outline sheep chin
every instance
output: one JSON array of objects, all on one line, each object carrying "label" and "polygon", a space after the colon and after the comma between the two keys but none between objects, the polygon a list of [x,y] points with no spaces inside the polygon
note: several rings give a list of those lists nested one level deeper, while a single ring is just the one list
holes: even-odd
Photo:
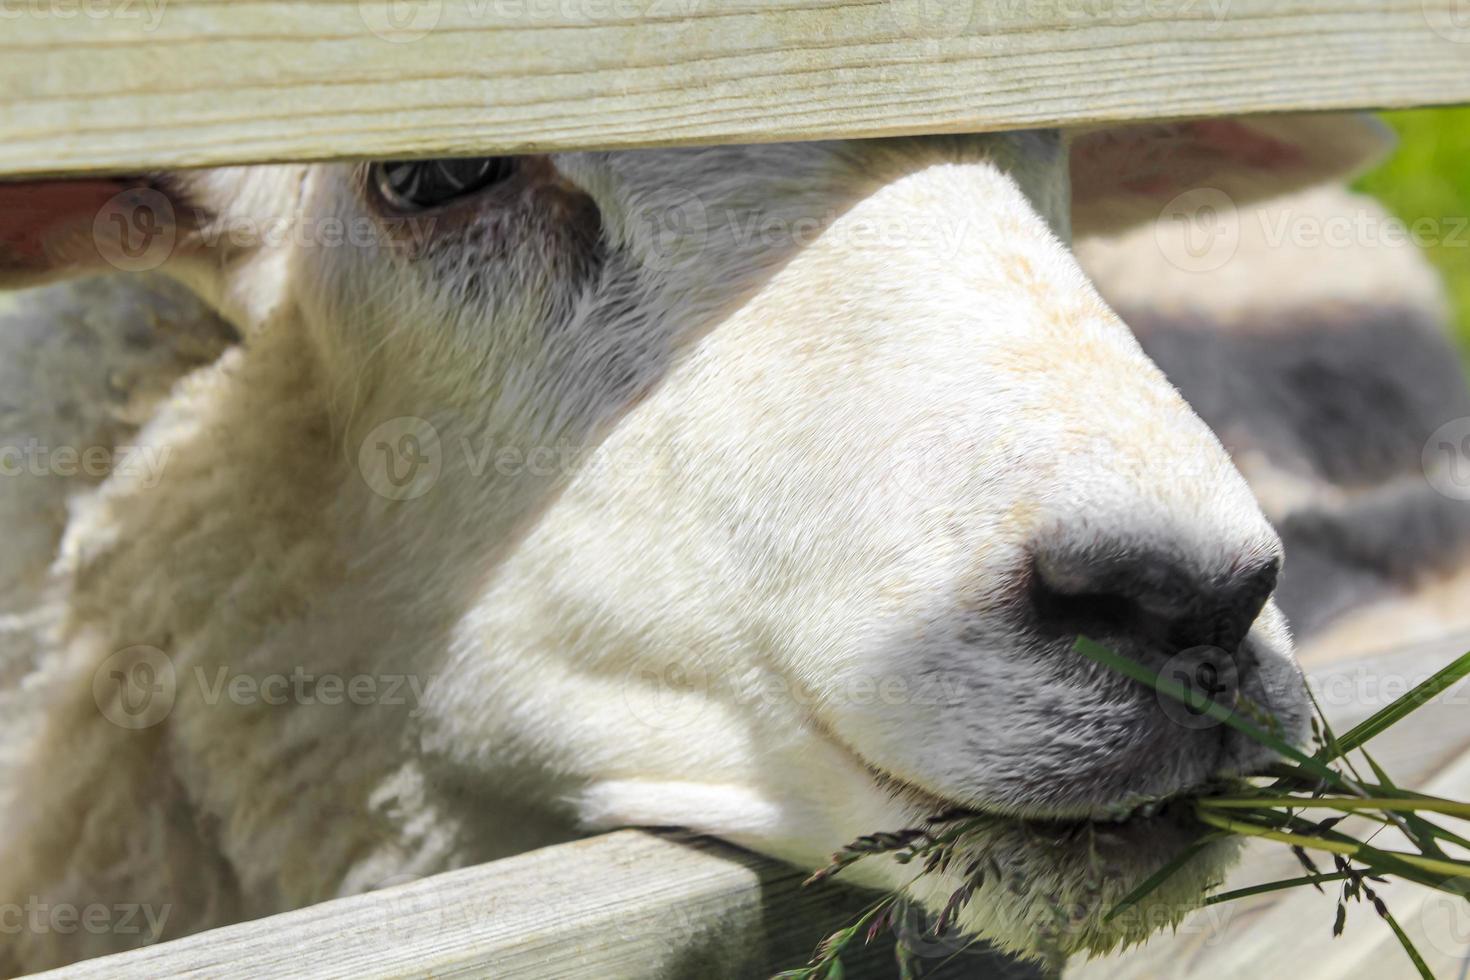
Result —
[{"label": "sheep chin", "polygon": [[[1102,955],[1140,942],[1177,924],[1202,905],[1209,891],[1220,884],[1239,857],[1240,845],[1234,838],[1211,841],[1143,900],[1109,919],[1109,913],[1144,880],[1199,839],[1202,829],[1180,809],[1115,825],[1081,821],[1065,824],[996,819],[994,826],[977,831],[953,857],[947,870],[913,878],[907,893],[935,919],[965,881],[960,871],[978,865],[983,881],[960,912],[956,927],[940,937],[918,936],[921,953],[953,954],[975,937],[1004,952],[1058,970],[1069,957]],[[913,872],[895,866],[906,882]],[[923,944],[939,944],[932,951]]]}]

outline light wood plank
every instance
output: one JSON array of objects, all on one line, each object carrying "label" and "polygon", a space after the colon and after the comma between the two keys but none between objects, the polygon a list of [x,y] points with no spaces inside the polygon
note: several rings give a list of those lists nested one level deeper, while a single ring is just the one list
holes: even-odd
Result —
[{"label": "light wood plank", "polygon": [[[802,966],[819,940],[853,919],[872,896],[838,886],[802,887],[804,872],[705,838],[624,830],[215,930],[134,951],[100,958],[35,976],[63,980],[152,980],[159,977],[289,977],[295,980],[348,980],[407,977],[494,977],[498,980],[581,978],[644,980],[766,980],[774,971]],[[986,976],[994,980],[1040,980],[1035,970],[978,952],[926,977]],[[890,980],[895,974],[890,936],[844,961],[849,979]]]},{"label": "light wood plank", "polygon": [[[765,977],[775,970],[799,965],[819,938],[850,919],[869,896],[839,887],[801,888],[801,871],[704,838],[623,831],[212,931],[134,952],[93,960],[45,976],[75,980],[169,976],[286,976],[310,978],[440,976],[664,978]],[[1317,942],[1330,926],[1331,900],[1312,894],[1279,894],[1219,908],[1188,921],[1177,937],[1163,936],[1123,957],[1075,965],[1070,978],[1270,975],[1280,956],[1293,956],[1293,976],[1341,976],[1317,968],[1331,955],[1334,971],[1343,967],[1342,948]],[[1375,744],[1376,755],[1403,783],[1462,798],[1470,795],[1470,717],[1463,685],[1427,706]],[[1344,729],[1460,653],[1468,638],[1459,637],[1391,654],[1320,667],[1317,688],[1329,716]],[[1447,920],[1451,906],[1405,886],[1393,889],[1405,923],[1450,958],[1460,955],[1448,946],[1463,920]],[[1279,845],[1252,845],[1230,887],[1296,874],[1294,859]],[[1035,977],[1034,970],[989,956],[965,956],[931,976]],[[1399,954],[1365,921],[1351,944],[1356,954],[1390,966]],[[848,964],[848,977],[893,977],[886,947]]]},{"label": "light wood plank", "polygon": [[1453,0],[1085,0],[273,0],[6,0],[0,7],[0,175],[75,173],[304,159],[461,154],[963,131],[1253,111],[1418,105],[1470,101],[1470,28]]}]

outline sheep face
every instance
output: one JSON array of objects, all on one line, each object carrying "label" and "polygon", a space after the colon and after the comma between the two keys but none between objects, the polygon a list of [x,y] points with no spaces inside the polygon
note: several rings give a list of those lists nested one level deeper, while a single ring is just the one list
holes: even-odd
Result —
[{"label": "sheep face", "polygon": [[[1299,738],[1308,713],[1288,638],[1270,601],[1280,544],[1223,451],[1092,289],[1069,253],[1069,145],[1055,133],[986,136],[549,156],[506,163],[482,189],[421,205],[424,177],[378,164],[272,168],[173,178],[169,191],[201,207],[175,269],[239,322],[248,340],[279,352],[283,334],[317,364],[338,451],[319,465],[344,471],[328,519],[354,555],[344,593],[415,598],[436,627],[410,644],[383,630],[352,638],[341,623],[317,640],[432,676],[407,740],[427,768],[486,789],[515,785],[518,806],[567,815],[583,828],[682,824],[814,868],[848,839],[960,807],[994,819],[974,855],[994,869],[961,924],[1011,951],[1052,958],[1142,935],[1184,914],[1231,856],[1225,844],[1202,851],[1141,916],[1102,920],[1112,903],[1198,835],[1177,807],[1143,815],[1134,809],[1269,761],[1231,730],[1173,707],[1071,652],[1080,633],[1232,702],[1246,698]],[[1183,184],[1146,140],[1108,135],[1077,143],[1078,157],[1145,161],[1142,180],[1088,181],[1076,213],[1100,224]],[[194,248],[215,227],[260,213],[373,229],[356,247],[320,247],[310,230],[267,246]],[[1310,156],[1328,142],[1302,123],[1302,143],[1244,156],[1298,184],[1324,171]],[[1202,127],[1172,159],[1238,162],[1208,149],[1219,131]],[[902,885],[905,869],[880,862],[853,870],[872,886]],[[935,878],[926,897],[939,905],[957,882]],[[312,649],[310,622],[294,645]]]},{"label": "sheep face", "polygon": [[[1102,913],[1197,834],[1175,810],[1117,820],[1132,809],[1267,762],[1267,756],[1229,729],[1166,706],[1143,688],[1092,666],[1070,650],[1078,633],[1261,706],[1295,737],[1307,719],[1300,681],[1280,619],[1267,603],[1280,546],[1218,443],[1140,352],[1124,324],[1099,300],[1065,248],[1068,152],[1053,133],[953,139],[565,156],[521,162],[521,176],[465,206],[431,213],[431,235],[373,251],[300,253],[292,299],[327,360],[357,392],[352,447],[405,417],[424,420],[446,456],[429,489],[384,507],[433,556],[460,552],[465,528],[495,528],[503,554],[483,595],[456,627],[449,666],[428,690],[422,740],[450,765],[494,784],[533,764],[584,827],[686,824],[811,867],[856,834],[908,826],[956,806],[995,816],[994,834],[974,846],[999,871],[975,899],[965,926],[1015,951],[1048,955],[1108,946],[1186,912],[1232,852],[1225,844],[1204,852],[1145,915],[1103,924]],[[304,184],[308,213],[318,200],[386,217],[369,170],[314,170]],[[880,863],[865,880],[893,887],[908,875]]]}]

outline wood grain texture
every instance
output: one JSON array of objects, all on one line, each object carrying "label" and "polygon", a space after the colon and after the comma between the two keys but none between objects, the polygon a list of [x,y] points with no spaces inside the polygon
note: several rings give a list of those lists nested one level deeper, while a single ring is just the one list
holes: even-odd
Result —
[{"label": "wood grain texture", "polygon": [[[820,939],[856,917],[873,896],[837,886],[803,888],[801,871],[706,838],[622,831],[415,881],[36,975],[61,980],[153,980],[160,977],[288,977],[303,980],[415,977],[493,977],[499,980],[623,980],[765,980],[775,972],[803,965]],[[925,978],[987,977],[991,980],[1041,980],[1036,970],[978,951],[961,956]],[[862,955],[843,958],[849,980],[893,980],[892,936],[885,936]]]},{"label": "wood grain texture", "polygon": [[194,0],[6,0],[0,7],[0,175],[55,174],[346,157],[396,157],[966,131],[1252,111],[1417,105],[1470,101],[1470,24],[1456,0],[1026,0]]},{"label": "wood grain texture", "polygon": [[[761,978],[802,963],[817,941],[852,918],[872,896],[839,887],[802,888],[803,872],[705,838],[623,831],[216,930],[137,951],[87,962],[43,976],[78,980],[157,977],[278,976],[313,978],[444,976],[649,978]],[[1297,979],[1398,975],[1402,953],[1378,922],[1360,921],[1347,940],[1329,943],[1333,900],[1307,890],[1215,907],[1124,956],[1074,965],[1070,978],[1289,975]],[[1376,758],[1403,783],[1457,798],[1470,797],[1470,691],[1461,684],[1374,743]],[[1339,730],[1344,730],[1448,662],[1470,640],[1459,638],[1314,670],[1314,690]],[[1384,890],[1402,920],[1444,963],[1470,951],[1451,946],[1467,919],[1450,919],[1454,906],[1421,889],[1398,884]],[[1299,874],[1294,858],[1281,846],[1253,842],[1230,888]],[[954,958],[924,976],[1039,980],[1034,969],[979,953]],[[846,962],[848,978],[892,978],[891,935],[865,956]],[[1371,975],[1343,972],[1357,955],[1383,966]]]}]

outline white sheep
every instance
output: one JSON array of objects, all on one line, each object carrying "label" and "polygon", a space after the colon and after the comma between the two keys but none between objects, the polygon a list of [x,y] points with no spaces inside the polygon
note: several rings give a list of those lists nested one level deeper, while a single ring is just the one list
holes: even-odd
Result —
[{"label": "white sheep", "polygon": [[[1281,545],[1230,459],[1090,284],[1065,242],[1148,218],[1198,184],[1236,203],[1336,176],[1379,151],[1381,131],[1356,116],[1301,116],[1127,127],[1068,136],[1045,132],[401,164],[280,166],[0,189],[0,270],[32,283],[130,252],[107,244],[108,214],[173,237],[166,266],[238,330],[243,342],[178,382],[135,440],[167,461],[150,480],[134,469],[74,495],[47,589],[5,656],[26,674],[9,692],[1,786],[0,902],[137,902],[169,910],[165,938],[359,891],[397,874],[427,874],[616,825],[685,825],[812,868],[844,841],[958,805],[998,815],[993,836],[975,846],[1003,871],[971,903],[961,924],[1004,949],[1048,960],[1138,937],[1138,922],[1104,922],[1100,913],[1190,837],[1173,813],[1135,810],[1265,758],[1227,730],[1181,728],[1139,687],[1091,668],[1069,651],[1078,631],[1153,663],[1184,647],[1215,645],[1234,655],[1241,690],[1299,734],[1307,711],[1283,618],[1270,601]],[[151,938],[25,930],[0,950],[0,973],[34,970]],[[1217,844],[1156,897],[1180,916],[1234,854]],[[1026,820],[1113,820],[1087,847],[1044,844]],[[858,880],[881,888],[907,880],[898,866],[876,862]],[[1055,909],[1081,910],[1059,929]]]}]

